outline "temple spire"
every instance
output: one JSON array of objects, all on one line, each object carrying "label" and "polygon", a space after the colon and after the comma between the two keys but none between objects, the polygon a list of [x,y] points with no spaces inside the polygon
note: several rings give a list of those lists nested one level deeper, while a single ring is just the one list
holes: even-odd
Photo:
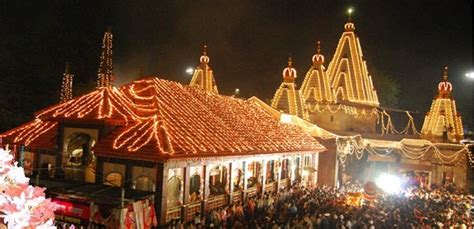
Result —
[{"label": "temple spire", "polygon": [[73,74],[71,74],[69,61],[66,63],[65,72],[63,73],[62,86],[61,85],[60,101],[61,103],[65,102],[71,99],[72,99],[72,90]]},{"label": "temple spire", "polygon": [[204,45],[202,54],[200,57],[200,63],[196,68],[194,71],[190,84],[192,86],[197,87],[202,89],[213,93],[218,94],[218,91],[216,83],[213,74],[213,72],[209,65],[210,59],[207,55],[207,45]]},{"label": "temple spire", "polygon": [[441,142],[449,142],[458,143],[463,137],[464,133],[461,115],[457,112],[455,100],[451,94],[453,88],[452,84],[448,80],[448,68],[446,65],[443,70],[443,74],[441,82],[438,85],[438,94],[433,101],[429,111],[426,113],[421,132],[424,138],[434,141]]},{"label": "temple spire", "polygon": [[113,82],[113,74],[112,47],[112,43],[113,37],[110,26],[108,28],[104,35],[103,40],[102,51],[100,59],[100,63],[98,73],[97,88],[105,87],[109,87],[112,86]]}]

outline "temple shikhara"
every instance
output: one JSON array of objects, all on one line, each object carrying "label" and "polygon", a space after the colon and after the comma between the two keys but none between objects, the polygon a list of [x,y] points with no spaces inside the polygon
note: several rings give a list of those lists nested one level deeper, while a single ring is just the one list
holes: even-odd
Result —
[{"label": "temple shikhara", "polygon": [[200,60],[200,64],[198,65],[194,71],[191,81],[190,85],[194,87],[197,87],[210,92],[218,94],[218,91],[216,83],[214,77],[213,72],[209,65],[210,59],[208,55],[207,57],[207,45],[204,45],[203,52],[203,53],[199,60]]},{"label": "temple shikhara", "polygon": [[[60,101],[35,113],[34,119],[0,135],[2,146],[8,146],[34,184],[48,187],[49,194],[60,207],[56,212],[56,220],[78,226],[94,225],[115,228],[120,224],[150,226],[164,225],[173,219],[192,220],[196,215],[253,197],[259,198],[266,194],[297,183],[307,186],[322,184],[337,186],[350,181],[364,183],[375,179],[383,173],[397,174],[407,180],[415,180],[423,187],[455,185],[462,190],[467,187],[468,149],[459,142],[463,137],[462,121],[451,93],[453,86],[448,80],[447,66],[430,110],[426,114],[422,128],[418,131],[413,112],[382,107],[373,80],[362,52],[362,45],[355,31],[355,24],[351,19],[344,25],[342,34],[333,56],[327,65],[318,40],[314,55],[307,60],[310,65],[298,89],[297,72],[290,57],[282,73],[283,81],[268,104],[255,96],[247,100],[219,94],[205,45],[189,86],[154,76],[145,76],[141,73],[138,80],[119,86],[113,85],[112,36],[110,29],[104,35],[95,90],[87,94],[72,96],[73,75],[67,65],[62,81]],[[401,116],[406,124],[401,127],[394,125],[394,116]],[[134,211],[144,211],[142,219],[134,218]]]},{"label": "temple shikhara", "polygon": [[452,84],[448,80],[448,67],[445,66],[442,81],[438,85],[438,94],[433,101],[430,110],[426,115],[421,132],[424,136],[424,137],[435,141],[454,142],[459,142],[464,135],[461,117],[459,113],[457,113],[456,104],[454,99],[451,93],[453,89]]},{"label": "temple shikhara", "polygon": [[296,89],[296,85],[295,81],[297,76],[297,72],[292,66],[292,61],[291,56],[288,61],[288,65],[283,71],[283,81],[279,88],[276,92],[272,101],[272,107],[279,111],[306,119],[307,119],[307,114],[304,108],[304,101],[300,90]]}]

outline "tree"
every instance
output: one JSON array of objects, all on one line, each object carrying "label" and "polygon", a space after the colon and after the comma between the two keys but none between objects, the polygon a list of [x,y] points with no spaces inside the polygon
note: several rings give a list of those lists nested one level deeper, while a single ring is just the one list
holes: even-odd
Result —
[{"label": "tree", "polygon": [[390,75],[384,72],[380,72],[372,68],[371,73],[375,89],[376,89],[380,104],[385,107],[391,107],[393,108],[398,107],[399,103],[400,89],[400,83]]},{"label": "tree", "polygon": [[[7,225],[9,229],[20,228],[36,228],[51,229],[56,228],[53,223],[55,217],[54,210],[56,209],[56,205],[48,199],[45,198],[44,188],[29,186],[29,179],[25,175],[23,168],[17,166],[17,162],[13,162],[13,157],[10,152],[0,148],[0,216]],[[1,220],[0,225],[2,225]]]}]

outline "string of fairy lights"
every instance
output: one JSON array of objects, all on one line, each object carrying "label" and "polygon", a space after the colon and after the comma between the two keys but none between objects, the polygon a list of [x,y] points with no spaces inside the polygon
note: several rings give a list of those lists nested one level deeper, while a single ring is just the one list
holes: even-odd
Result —
[{"label": "string of fairy lights", "polygon": [[110,29],[106,31],[103,38],[102,51],[100,59],[100,63],[99,67],[98,74],[97,88],[105,87],[109,87],[112,86],[113,80],[113,67],[112,54],[113,56],[112,47],[113,43],[112,45],[113,36]]},{"label": "string of fairy lights", "polygon": [[73,94],[72,93],[73,78],[74,76],[70,71],[70,66],[68,62],[66,65],[65,72],[63,73],[63,77],[62,82],[60,96],[60,102],[62,103],[72,99]]},{"label": "string of fairy lights", "polygon": [[[431,157],[438,160],[444,164],[458,164],[463,163],[467,157],[472,165],[473,161],[467,145],[463,145],[446,143],[434,143],[430,141],[422,139],[403,139],[400,141],[389,141],[369,139],[365,139],[358,135],[354,136],[336,136],[336,148],[338,157],[341,163],[345,164],[348,155],[354,155],[359,160],[363,157],[364,153],[368,153],[371,155],[383,156],[394,155],[394,151],[404,156],[405,158],[417,160],[424,159]],[[457,150],[442,150],[445,149],[453,149],[453,148]]]},{"label": "string of fairy lights", "polygon": [[319,144],[308,134],[303,133],[295,126],[281,123],[252,103],[247,101],[219,95],[191,87],[187,87],[174,82],[154,78],[136,81],[118,88],[114,87],[102,87],[93,92],[43,110],[37,113],[37,119],[29,124],[5,134],[6,138],[13,135],[15,143],[23,142],[26,146],[45,132],[57,126],[57,121],[49,121],[63,118],[114,121],[118,127],[115,133],[110,136],[111,140],[105,140],[96,144],[99,149],[101,144],[110,144],[114,150],[130,152],[158,152],[164,154],[185,154],[230,152],[247,152],[252,153],[259,152],[312,151],[319,151],[325,148]]}]

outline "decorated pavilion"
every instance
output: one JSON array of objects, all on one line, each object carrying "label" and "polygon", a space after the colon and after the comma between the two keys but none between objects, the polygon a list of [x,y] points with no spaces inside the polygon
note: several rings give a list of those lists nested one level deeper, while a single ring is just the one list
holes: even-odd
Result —
[{"label": "decorated pavilion", "polygon": [[[316,183],[319,152],[326,148],[299,127],[280,122],[251,102],[231,97],[218,95],[206,51],[201,58],[201,63],[196,71],[190,86],[153,77],[149,77],[118,87],[112,85],[113,74],[111,56],[111,34],[104,35],[104,48],[98,75],[98,88],[92,92],[51,106],[35,113],[34,120],[1,134],[2,144],[13,149],[16,159],[22,162],[29,174],[47,180],[42,183],[65,181],[66,183],[55,189],[48,188],[58,197],[62,198],[59,203],[66,209],[81,209],[82,214],[78,222],[96,219],[93,212],[103,212],[87,208],[88,204],[102,206],[116,204],[111,208],[126,209],[127,204],[145,198],[154,203],[160,226],[173,219],[191,220],[196,213],[212,210],[251,196],[260,196],[265,192],[273,192],[294,182],[304,182],[308,186]],[[103,196],[98,198],[96,194],[111,189],[118,190],[119,196]],[[120,212],[120,223],[126,223],[127,214]],[[76,223],[71,215],[66,215],[68,220]],[[63,77],[70,78],[68,69]],[[80,199],[81,203],[70,201]],[[71,85],[67,81],[64,87]]]}]

